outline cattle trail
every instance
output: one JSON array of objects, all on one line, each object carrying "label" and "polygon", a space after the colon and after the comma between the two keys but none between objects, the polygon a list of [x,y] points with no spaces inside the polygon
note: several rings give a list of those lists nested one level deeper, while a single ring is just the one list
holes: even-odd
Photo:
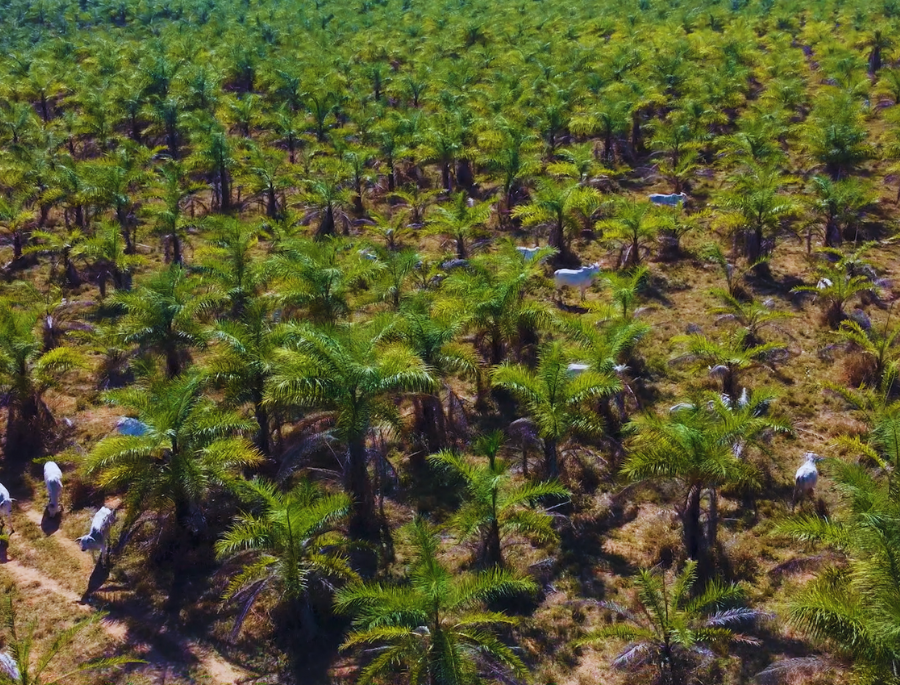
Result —
[{"label": "cattle trail", "polygon": [[[157,637],[172,644],[179,652],[190,656],[216,685],[235,685],[253,678],[252,674],[232,664],[211,649],[196,642],[169,628]],[[19,562],[16,558],[28,547],[28,541],[15,533],[11,538],[9,560],[0,566],[10,574],[17,586],[24,588],[36,586],[75,605],[80,611],[91,612],[95,608],[81,602],[82,598],[76,593],[63,587],[58,581],[40,570]],[[49,536],[63,553],[77,562],[84,572],[85,583],[95,566],[90,555],[82,552],[79,544],[58,531]],[[130,645],[140,652],[144,652],[142,657],[152,666],[178,665],[185,666],[186,662],[162,655],[162,651],[132,635]],[[100,624],[106,633],[117,643],[129,641],[129,627],[125,619],[141,620],[140,616],[123,613],[121,618],[105,617]],[[24,504],[18,509],[29,523],[41,527],[43,510]]]}]

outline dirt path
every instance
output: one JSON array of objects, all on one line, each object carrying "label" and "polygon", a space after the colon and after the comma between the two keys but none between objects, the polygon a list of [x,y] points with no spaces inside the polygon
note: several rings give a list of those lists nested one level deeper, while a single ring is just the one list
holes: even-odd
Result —
[{"label": "dirt path", "polygon": [[[92,609],[89,605],[81,603],[81,598],[74,592],[63,587],[55,580],[39,570],[21,563],[14,558],[10,559],[0,567],[12,575],[17,585],[23,588],[37,586],[42,590],[59,596],[88,614]],[[128,628],[126,624],[106,616],[100,623],[107,634],[117,642],[124,642],[128,633]],[[13,540],[17,540],[14,535]]]},{"label": "dirt path", "polygon": [[[233,665],[212,650],[171,630],[166,630],[163,637],[181,652],[192,656],[216,685],[232,685],[252,679],[252,674]],[[35,587],[58,596],[73,604],[81,611],[90,612],[92,607],[82,602],[78,594],[61,586],[55,579],[37,569],[19,562],[13,554],[16,548],[27,545],[27,541],[15,533],[10,542],[10,558],[0,568],[7,570],[20,587]],[[80,545],[58,531],[49,536],[65,554],[75,560],[83,570],[86,578],[92,573],[94,566],[91,556],[81,551]],[[129,630],[126,619],[139,621],[143,618],[139,616],[123,615],[122,620],[108,616],[100,623],[107,634],[119,644],[128,640]],[[160,651],[140,642],[132,641],[133,647],[141,647],[149,651],[142,657],[154,665],[177,664],[173,659],[161,656]],[[41,528],[43,512],[26,504],[19,509],[28,521]]]}]

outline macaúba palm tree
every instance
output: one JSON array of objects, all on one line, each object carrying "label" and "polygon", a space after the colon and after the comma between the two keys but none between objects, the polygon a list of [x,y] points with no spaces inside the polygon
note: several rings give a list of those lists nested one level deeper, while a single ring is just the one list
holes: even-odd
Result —
[{"label": "maca\u00faba palm tree", "polygon": [[359,648],[376,651],[374,656],[363,668],[358,678],[359,685],[368,685],[389,678],[401,677],[412,685],[455,685],[478,682],[481,677],[499,672],[521,679],[527,675],[527,668],[518,655],[495,635],[496,628],[515,625],[516,619],[500,611],[488,611],[483,607],[486,602],[497,598],[532,593],[537,586],[529,579],[523,579],[497,568],[476,573],[454,571],[439,560],[438,536],[421,518],[406,527],[412,550],[407,578],[402,582],[388,585],[376,582],[350,584],[337,591],[336,600],[338,610],[353,616],[352,630],[343,644],[343,649]]},{"label": "maca\u00faba palm tree", "polygon": [[285,333],[292,341],[279,355],[275,370],[268,382],[267,401],[277,407],[316,408],[334,413],[336,435],[347,447],[343,476],[347,489],[353,498],[352,530],[359,535],[374,534],[376,523],[372,487],[368,471],[368,456],[366,441],[373,423],[380,418],[391,419],[393,412],[383,400],[388,393],[429,391],[434,385],[434,380],[421,360],[405,346],[398,344],[383,344],[381,340],[382,328],[377,321],[368,325],[356,324],[321,330],[300,323]]},{"label": "maca\u00faba palm tree", "polygon": [[163,239],[167,262],[170,254],[169,247],[171,247],[171,262],[177,265],[183,265],[183,244],[188,229],[197,223],[185,214],[183,203],[205,187],[201,184],[195,183],[191,181],[182,165],[174,161],[170,161],[160,168],[160,177],[156,194],[162,204],[153,207],[150,211],[155,223],[155,230]]},{"label": "maca\u00faba palm tree", "polygon": [[733,296],[726,290],[714,288],[711,292],[720,302],[708,310],[716,316],[715,323],[732,322],[742,327],[746,334],[745,344],[751,347],[762,343],[761,332],[766,328],[774,325],[778,322],[793,318],[791,313],[775,309],[774,306],[769,306],[756,300],[744,301]]},{"label": "maca\u00faba palm tree", "polygon": [[538,343],[538,332],[541,326],[550,321],[550,311],[546,304],[527,296],[532,283],[543,268],[537,259],[524,262],[513,249],[497,254],[476,256],[469,260],[469,269],[455,269],[443,284],[442,297],[435,304],[436,314],[454,316],[465,313],[466,329],[475,333],[477,347],[481,350],[486,363],[497,365],[513,353],[520,360],[531,356]]},{"label": "maca\u00faba palm tree", "polygon": [[536,425],[538,434],[543,441],[547,473],[552,479],[559,476],[558,447],[570,436],[577,433],[596,436],[603,432],[602,421],[589,408],[589,401],[612,395],[620,389],[621,383],[617,377],[589,370],[574,377],[568,370],[570,360],[559,343],[549,343],[539,351],[537,369],[533,371],[523,366],[505,363],[495,368],[492,374],[492,385],[509,390],[522,404],[522,409]]},{"label": "maca\u00faba palm tree", "polygon": [[442,451],[429,457],[429,462],[435,467],[448,472],[465,483],[466,492],[462,506],[450,521],[452,528],[459,534],[461,541],[478,543],[478,560],[487,565],[504,566],[503,546],[510,536],[522,536],[534,543],[544,544],[556,541],[558,537],[552,525],[553,518],[538,506],[543,498],[565,498],[571,494],[560,482],[552,480],[535,483],[517,481],[511,472],[511,463],[498,456],[504,441],[503,433],[496,431],[479,437],[473,444],[472,449],[475,459],[450,451]]},{"label": "maca\u00faba palm tree", "polygon": [[393,325],[389,335],[408,345],[432,372],[439,384],[429,393],[423,393],[412,398],[417,413],[413,430],[429,451],[438,451],[455,437],[452,427],[448,429],[448,413],[441,395],[441,387],[449,399],[455,399],[448,378],[454,374],[468,378],[477,377],[480,371],[478,358],[472,346],[458,341],[466,325],[466,317],[458,315],[439,316],[432,312],[411,306],[402,311],[401,316]]},{"label": "maca\u00faba palm tree", "polygon": [[454,241],[458,259],[466,259],[469,255],[468,242],[484,225],[490,216],[491,208],[489,204],[478,204],[468,198],[464,192],[459,192],[454,195],[451,202],[446,206],[438,206],[433,214],[431,221],[432,231],[438,234],[447,236]]},{"label": "maca\u00faba palm tree", "polygon": [[[716,542],[718,521],[717,508],[717,490],[725,485],[739,486],[753,485],[756,477],[756,468],[736,456],[733,449],[733,437],[725,424],[703,407],[693,403],[664,417],[648,415],[633,420],[628,428],[634,433],[628,454],[621,469],[623,476],[631,482],[664,480],[677,482],[681,493],[676,509],[682,523],[682,536],[688,558],[703,562],[703,570],[707,573]],[[706,533],[701,528],[702,499],[705,491],[708,495],[709,503]]]},{"label": "maca\u00faba palm tree", "polygon": [[240,479],[241,469],[259,464],[264,459],[245,436],[253,433],[256,424],[234,412],[222,408],[204,394],[205,377],[198,374],[185,374],[172,379],[150,381],[148,385],[137,385],[109,392],[106,400],[135,416],[146,428],[142,435],[113,435],[100,441],[86,458],[85,469],[103,489],[122,492],[130,524],[144,511],[173,512],[178,528],[192,535],[200,534],[207,526],[203,510],[207,494],[215,488],[231,488]]},{"label": "maca\u00faba palm tree", "polygon": [[[856,272],[856,265],[863,263],[859,256],[866,246],[846,255],[835,248],[825,248],[820,250],[826,257],[816,268],[817,282],[815,286],[796,286],[791,292],[807,292],[813,294],[818,302],[823,306],[824,321],[833,329],[837,329],[846,318],[845,307],[853,298],[864,292],[877,290],[877,286],[866,276]],[[828,257],[837,258],[833,263]]]},{"label": "maca\u00faba palm tree", "polygon": [[339,527],[351,508],[350,496],[342,493],[330,494],[308,480],[301,481],[288,490],[283,492],[274,484],[259,479],[241,483],[237,492],[247,507],[216,544],[217,555],[229,565],[238,564],[239,569],[232,579],[224,595],[224,600],[236,602],[240,607],[232,632],[232,638],[237,636],[247,615],[257,601],[267,595],[287,604],[291,618],[298,618],[302,628],[309,637],[316,632],[313,593],[329,592],[333,589],[332,582],[354,580],[358,578],[340,549],[343,538]]},{"label": "maca\u00faba palm tree", "polygon": [[674,358],[671,363],[686,363],[698,368],[707,367],[710,375],[721,380],[723,393],[731,397],[738,397],[741,389],[739,382],[741,372],[756,367],[768,368],[768,363],[773,355],[784,350],[786,345],[774,342],[754,344],[747,327],[729,333],[720,340],[712,339],[701,333],[696,333],[673,337],[672,343],[685,345],[685,353]]},{"label": "maca\u00faba palm tree", "polygon": [[274,303],[271,299],[259,297],[248,301],[242,309],[239,317],[234,319],[220,319],[210,333],[211,354],[204,364],[203,372],[209,375],[215,383],[224,387],[228,400],[237,404],[248,402],[252,405],[257,424],[256,445],[264,455],[271,456],[271,434],[272,428],[268,407],[265,402],[265,384],[274,371],[276,351],[283,337],[281,327],[275,323],[273,313]]},{"label": "maca\u00faba palm tree", "polygon": [[99,624],[105,618],[105,613],[95,613],[65,629],[57,632],[48,646],[41,654],[34,654],[39,627],[37,620],[22,628],[18,621],[12,597],[8,595],[3,610],[3,625],[5,629],[5,656],[11,658],[16,671],[12,673],[0,664],[0,685],[64,685],[80,674],[106,671],[130,664],[140,664],[144,661],[126,656],[102,657],[83,661],[75,664],[64,673],[48,672],[51,663],[71,650],[81,647],[84,632]]},{"label": "maca\u00faba palm tree", "polygon": [[521,219],[524,225],[529,226],[541,225],[549,227],[548,245],[559,250],[559,260],[571,260],[571,254],[569,246],[572,235],[583,227],[583,215],[592,213],[589,209],[598,203],[600,195],[598,190],[589,186],[585,186],[578,182],[565,184],[546,182],[539,186],[528,204],[516,206],[512,213],[514,217]]},{"label": "maca\u00faba palm tree", "polygon": [[[861,223],[866,210],[877,202],[877,197],[870,187],[859,180],[851,178],[835,181],[828,177],[819,175],[813,177],[811,184],[813,195],[808,202],[816,220],[822,223],[823,247],[839,248],[843,242],[845,230]],[[811,228],[807,236],[807,251],[811,251]]]},{"label": "maca\u00faba palm tree", "polygon": [[875,153],[872,145],[868,141],[868,133],[864,124],[859,103],[849,92],[837,91],[820,96],[804,126],[803,146],[812,161],[821,165],[829,176],[836,180],[846,176],[862,163],[873,157]]},{"label": "maca\u00faba palm tree", "polygon": [[34,308],[27,309],[14,307],[10,302],[0,300],[0,389],[5,394],[8,415],[4,449],[7,458],[28,459],[38,455],[42,449],[52,420],[51,412],[44,400],[45,392],[58,384],[63,375],[85,364],[81,354],[74,348],[62,346],[46,351],[39,321],[42,312]]},{"label": "maca\u00faba palm tree", "polygon": [[125,314],[118,323],[117,334],[124,343],[137,345],[142,349],[151,351],[164,356],[167,376],[172,379],[180,373],[187,353],[191,348],[204,346],[205,336],[199,317],[204,310],[211,308],[219,298],[217,293],[197,292],[192,281],[181,266],[173,264],[152,277],[135,290],[117,293],[115,300],[125,309]]},{"label": "maca\u00faba palm tree", "polygon": [[732,247],[733,259],[741,252],[749,264],[758,265],[758,270],[765,269],[763,259],[770,256],[777,235],[783,223],[797,213],[799,205],[783,192],[783,186],[791,181],[776,168],[768,166],[751,166],[736,176],[733,189],[723,194],[720,204],[726,213],[722,220],[732,236]]},{"label": "maca\u00faba palm tree", "polygon": [[308,180],[299,199],[300,206],[306,208],[309,216],[317,218],[318,224],[315,234],[318,238],[335,235],[337,231],[337,221],[347,222],[346,212],[352,205],[352,192],[343,186],[346,179],[340,172],[332,171],[331,173],[323,172],[321,176]]},{"label": "maca\u00faba palm tree", "polygon": [[759,645],[759,639],[734,631],[740,625],[750,626],[765,615],[760,611],[745,607],[746,593],[739,585],[712,581],[698,591],[695,587],[698,576],[696,562],[688,562],[682,571],[670,578],[665,572],[657,570],[640,570],[631,582],[633,593],[633,609],[608,600],[600,603],[618,621],[591,632],[576,642],[577,646],[604,646],[610,641],[624,642],[624,647],[613,660],[613,665],[620,669],[639,672],[650,671],[660,685],[672,685],[694,682],[694,677],[701,668],[711,666],[716,657],[726,656],[733,643]]},{"label": "maca\u00faba palm tree", "polygon": [[598,222],[597,228],[602,231],[603,239],[619,246],[620,252],[617,265],[634,269],[642,263],[641,250],[646,249],[655,242],[656,236],[661,224],[658,210],[648,201],[632,201],[617,202],[612,218]]},{"label": "maca\u00faba palm tree", "polygon": [[111,222],[103,222],[95,228],[93,236],[87,238],[74,247],[73,255],[86,260],[91,263],[95,273],[101,299],[105,299],[107,292],[107,284],[110,280],[117,291],[131,290],[133,270],[145,261],[141,255],[127,253],[127,245],[119,228]]}]

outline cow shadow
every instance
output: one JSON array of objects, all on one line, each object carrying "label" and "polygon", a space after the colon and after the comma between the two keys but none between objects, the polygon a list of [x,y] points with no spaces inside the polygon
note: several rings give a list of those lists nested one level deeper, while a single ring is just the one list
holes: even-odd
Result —
[{"label": "cow shadow", "polygon": [[51,516],[46,508],[44,508],[42,517],[40,527],[45,536],[50,536],[57,532],[60,528],[62,517],[62,511],[55,516]]},{"label": "cow shadow", "polygon": [[102,553],[97,561],[89,579],[87,588],[79,601],[83,604],[87,603],[91,595],[100,589],[108,579],[110,574],[110,565],[104,562]]},{"label": "cow shadow", "polygon": [[568,304],[560,300],[556,300],[554,303],[557,309],[568,313],[579,314],[585,314],[590,311],[587,307],[578,305],[574,305]]}]

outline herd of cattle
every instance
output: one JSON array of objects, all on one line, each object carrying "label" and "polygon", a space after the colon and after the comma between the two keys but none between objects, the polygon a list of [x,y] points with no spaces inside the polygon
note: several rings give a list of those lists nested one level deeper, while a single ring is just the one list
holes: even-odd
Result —
[{"label": "herd of cattle", "polygon": [[[99,509],[92,518],[90,529],[87,534],[78,538],[82,551],[100,552],[101,556],[107,552],[107,544],[112,526],[115,521],[115,512],[104,506]],[[46,515],[52,518],[58,517],[62,512],[61,500],[62,496],[62,472],[59,466],[53,461],[49,461],[44,464],[43,472],[48,501],[46,507]],[[10,533],[14,532],[11,525],[12,504],[13,500],[8,490],[4,485],[0,484],[0,529],[5,531],[8,527]]]}]

